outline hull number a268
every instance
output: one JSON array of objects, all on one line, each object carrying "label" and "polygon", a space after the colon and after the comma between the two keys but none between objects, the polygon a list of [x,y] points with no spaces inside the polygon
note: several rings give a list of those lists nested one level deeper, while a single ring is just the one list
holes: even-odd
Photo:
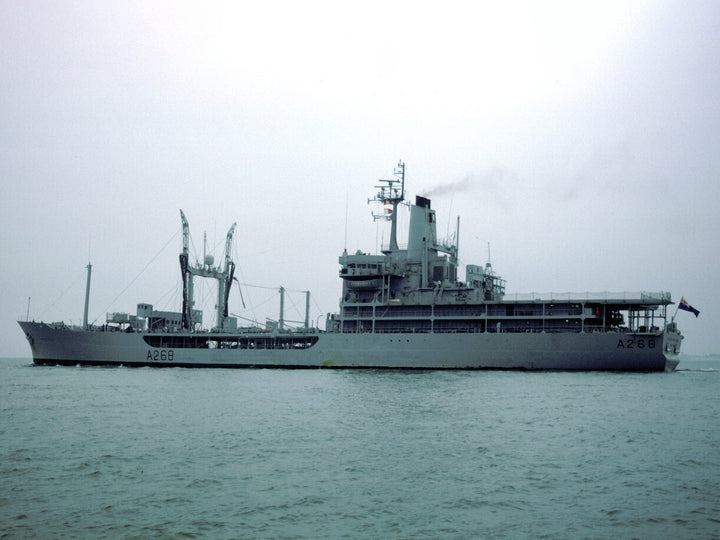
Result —
[{"label": "hull number a268", "polygon": [[153,350],[148,350],[146,360],[151,361],[157,362],[166,361],[172,362],[174,359],[174,351],[170,349],[169,350],[163,349],[157,349]]},{"label": "hull number a268", "polygon": [[619,339],[618,341],[617,348],[634,349],[634,348],[641,349],[647,348],[651,349],[655,349],[655,339],[653,338],[646,339],[642,338],[628,338],[624,339]]}]

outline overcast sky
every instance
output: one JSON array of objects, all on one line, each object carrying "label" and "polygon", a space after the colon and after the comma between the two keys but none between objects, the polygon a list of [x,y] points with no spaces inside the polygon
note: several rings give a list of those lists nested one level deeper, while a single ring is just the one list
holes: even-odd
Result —
[{"label": "overcast sky", "polygon": [[[720,3],[715,1],[639,2],[259,2],[138,2],[4,0],[0,5],[0,174],[2,178],[0,274],[2,356],[31,356],[16,320],[27,315],[36,320],[82,322],[86,263],[93,261],[90,319],[103,323],[106,312],[134,311],[138,302],[150,302],[158,309],[179,310],[180,208],[188,216],[195,253],[201,257],[205,230],[209,252],[221,259],[226,231],[237,221],[234,254],[244,284],[312,291],[312,320],[336,310],[341,287],[337,258],[344,250],[374,252],[389,232],[372,221],[369,199],[379,178],[388,178],[400,158],[407,163],[407,184],[410,194],[431,193],[441,237],[450,233],[461,215],[460,258],[463,264],[485,264],[490,249],[493,266],[507,281],[507,292],[670,291],[676,303],[683,297],[702,312],[698,319],[682,311],[678,316],[686,354],[719,353],[720,201]],[[244,288],[245,309],[233,289],[231,312],[250,318],[277,317],[277,296],[272,289]],[[287,301],[289,319],[301,319],[305,298],[294,292]],[[214,294],[209,283],[198,295],[207,299],[204,320],[211,322]]]}]

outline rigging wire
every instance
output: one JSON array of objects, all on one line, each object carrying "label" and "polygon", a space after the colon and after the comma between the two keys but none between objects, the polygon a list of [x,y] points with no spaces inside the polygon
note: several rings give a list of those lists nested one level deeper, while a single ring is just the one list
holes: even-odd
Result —
[{"label": "rigging wire", "polygon": [[314,304],[321,316],[323,314],[323,310],[316,300],[314,295],[311,294],[311,300]]},{"label": "rigging wire", "polygon": [[[279,292],[278,294],[274,294],[266,297],[259,305],[255,306],[259,308],[267,304],[278,296]],[[271,288],[262,287],[265,289],[269,289]]]},{"label": "rigging wire", "polygon": [[174,305],[176,303],[178,290],[180,284],[178,279],[174,285],[158,297],[154,304],[162,306],[166,310],[171,304],[171,300]]},{"label": "rigging wire", "polygon": [[[101,314],[107,312],[112,306],[134,283],[145,271],[159,256],[167,247],[177,236],[181,230],[181,228],[175,231],[175,232],[155,255],[142,269],[120,293],[115,297],[105,309],[100,312]],[[98,315],[92,322],[91,324],[95,324],[95,323],[101,315]]]},{"label": "rigging wire", "polygon": [[[275,293],[265,298],[258,304],[254,305],[252,313],[253,321],[257,322],[257,316],[254,310],[256,308],[260,308],[268,304],[279,296],[279,291],[280,287],[274,287],[244,283],[239,281],[237,286],[243,286],[249,288],[273,291]],[[304,310],[301,309],[291,295],[286,295],[285,299],[291,306],[298,317],[304,317]],[[322,315],[323,310],[318,303],[314,295],[310,294],[311,301],[316,309],[315,313]],[[311,291],[288,288],[284,288],[284,292],[289,293],[306,294]],[[304,319],[301,321],[295,321],[286,318],[284,322],[304,323]],[[312,316],[308,313],[309,322],[317,318],[317,316]],[[253,296],[248,294],[248,303]]]},{"label": "rigging wire", "polygon": [[73,281],[70,284],[53,302],[42,310],[41,311],[39,317],[40,319],[61,300],[72,288],[77,286],[78,282],[80,282],[83,276],[88,274],[86,269],[85,271],[79,272],[77,278]]},{"label": "rigging wire", "polygon": [[294,308],[296,313],[298,317],[301,317],[302,315],[299,310],[295,302],[294,301],[292,296],[286,296],[285,298],[291,303],[293,308]]}]

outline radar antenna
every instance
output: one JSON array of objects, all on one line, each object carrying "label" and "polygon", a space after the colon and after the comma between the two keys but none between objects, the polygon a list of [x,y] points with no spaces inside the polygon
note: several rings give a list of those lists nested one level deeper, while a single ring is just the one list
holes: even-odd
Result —
[{"label": "radar antenna", "polygon": [[379,202],[383,207],[381,212],[372,212],[374,221],[381,220],[391,221],[390,251],[398,251],[397,236],[397,207],[404,199],[405,166],[404,162],[399,161],[397,166],[393,172],[395,178],[389,179],[379,179],[380,185],[374,187],[378,190],[376,194],[372,199],[368,199],[368,203],[373,202]]}]

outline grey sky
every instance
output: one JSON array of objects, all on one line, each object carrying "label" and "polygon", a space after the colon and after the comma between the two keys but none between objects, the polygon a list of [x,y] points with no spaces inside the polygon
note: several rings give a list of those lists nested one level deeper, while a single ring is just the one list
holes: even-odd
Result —
[{"label": "grey sky", "polygon": [[[1,253],[2,332],[3,356],[31,355],[15,319],[24,318],[30,296],[30,318],[81,322],[86,261],[94,263],[90,318],[103,321],[106,311],[134,311],[138,302],[151,302],[159,309],[179,309],[180,207],[188,217],[196,251],[201,254],[204,230],[218,260],[226,231],[236,221],[236,259],[245,283],[313,292],[313,318],[336,310],[340,287],[337,259],[344,247],[372,252],[386,234],[373,223],[367,202],[379,177],[388,177],[399,158],[406,162],[409,191],[415,195],[450,185],[432,195],[443,236],[461,215],[461,262],[484,264],[490,241],[493,266],[508,282],[508,292],[670,291],[677,302],[683,296],[702,312],[698,320],[685,312],[678,315],[687,354],[720,353],[718,264],[720,132],[720,5],[716,2],[509,2],[454,2],[423,6],[413,2],[201,2],[51,2],[6,0],[0,5],[0,172],[3,179]],[[231,311],[249,317],[277,316],[272,290],[252,289],[244,311],[234,290]]]}]

